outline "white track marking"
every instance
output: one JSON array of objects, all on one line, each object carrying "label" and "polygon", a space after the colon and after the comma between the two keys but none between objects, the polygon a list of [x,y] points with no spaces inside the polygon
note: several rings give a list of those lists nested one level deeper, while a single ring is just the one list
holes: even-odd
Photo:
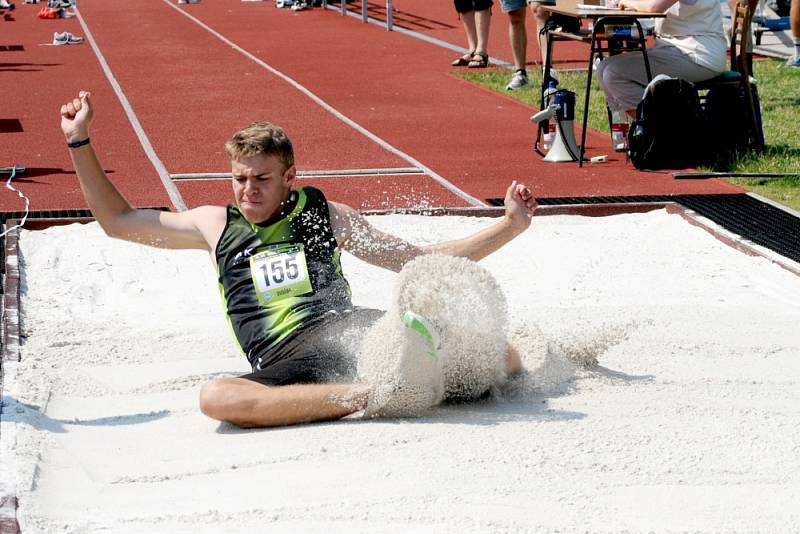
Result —
[{"label": "white track marking", "polygon": [[383,148],[399,157],[412,165],[421,169],[429,176],[442,186],[464,200],[475,206],[485,206],[485,203],[462,190],[434,171],[413,157],[397,148],[343,114],[307,88],[284,73],[276,69],[233,42],[221,34],[168,0],[161,0],[166,4],[180,13],[237,51],[250,59],[271,73],[277,76],[311,99],[321,107],[343,122]]},{"label": "white track marking", "polygon": [[[373,169],[309,170],[297,172],[297,178],[328,178],[351,177],[357,176],[362,177],[387,176],[408,175],[416,175],[425,176],[424,171],[417,168],[377,168]],[[170,174],[171,180],[227,180],[231,179],[231,172],[202,172],[200,173],[188,173]]]},{"label": "white track marking", "polygon": [[92,35],[77,6],[75,10],[79,22],[85,34],[86,38],[93,50],[105,74],[112,86],[145,152],[156,171],[175,209],[179,211],[184,211],[188,208],[174,183],[173,183],[165,166],[156,153],[150,141],[122,89],[117,81]]}]

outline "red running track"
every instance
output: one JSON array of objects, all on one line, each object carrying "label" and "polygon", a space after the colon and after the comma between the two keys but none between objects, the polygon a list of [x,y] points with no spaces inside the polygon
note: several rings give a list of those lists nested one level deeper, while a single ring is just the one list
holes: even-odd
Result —
[{"label": "red running track", "polygon": [[[299,12],[275,9],[272,2],[260,3],[218,0],[179,6],[166,0],[119,2],[81,0],[80,14],[159,160],[170,174],[226,171],[227,164],[222,145],[230,133],[254,120],[269,120],[285,127],[295,143],[299,170],[421,167],[428,175],[328,178],[317,180],[333,198],[361,208],[463,206],[500,195],[514,178],[529,184],[539,197],[727,193],[740,190],[720,181],[675,182],[668,174],[639,173],[612,154],[610,163],[579,168],[572,163],[546,164],[531,149],[534,130],[528,118],[534,109],[461,80],[451,73],[452,50],[321,9]],[[58,106],[83,88],[92,90],[98,110],[92,137],[103,163],[131,201],[138,206],[172,206],[164,187],[90,45],[47,47],[54,30],[86,35],[78,20],[42,21],[34,18],[36,6],[19,5],[13,20],[0,23],[0,71],[12,97],[4,99],[0,125],[18,120],[22,131],[2,133],[2,165],[21,162],[30,169],[16,182],[37,210],[85,207],[58,126]],[[396,1],[405,18],[418,14],[411,29],[420,30],[420,19],[427,19],[440,39],[463,36],[456,15],[441,8],[450,2]],[[182,181],[177,188],[186,206],[228,202],[230,193],[225,182]],[[498,11],[493,18],[492,38],[501,54],[508,25]],[[607,153],[608,135],[590,132],[587,142],[589,154]],[[20,200],[11,192],[0,196],[2,211],[20,210]],[[6,52],[11,44],[24,50]]]}]

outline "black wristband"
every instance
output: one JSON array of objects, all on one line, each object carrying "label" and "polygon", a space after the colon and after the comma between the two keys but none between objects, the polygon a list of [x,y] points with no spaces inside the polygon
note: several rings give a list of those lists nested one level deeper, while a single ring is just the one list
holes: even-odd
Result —
[{"label": "black wristband", "polygon": [[90,138],[87,137],[86,139],[80,141],[69,143],[66,145],[70,148],[77,148],[86,145],[90,143]]}]

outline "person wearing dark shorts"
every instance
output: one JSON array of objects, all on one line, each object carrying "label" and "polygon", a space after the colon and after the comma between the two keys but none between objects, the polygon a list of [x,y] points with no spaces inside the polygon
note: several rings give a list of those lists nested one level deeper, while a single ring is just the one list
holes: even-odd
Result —
[{"label": "person wearing dark shorts", "polygon": [[290,339],[280,351],[273,356],[274,362],[263,366],[257,366],[252,373],[246,374],[240,377],[269,386],[280,386],[293,384],[330,383],[351,383],[357,379],[357,351],[370,327],[386,313],[382,310],[358,307],[340,312],[329,313],[318,323]]},{"label": "person wearing dark shorts", "polygon": [[[215,264],[222,301],[235,340],[253,370],[245,376],[220,376],[207,381],[200,390],[200,409],[206,416],[243,427],[264,427],[337,419],[369,408],[374,385],[357,381],[355,360],[361,338],[383,312],[354,307],[339,258],[344,250],[368,263],[397,272],[410,261],[427,253],[458,256],[477,261],[497,250],[529,227],[536,202],[527,186],[513,181],[505,193],[505,215],[493,224],[461,239],[421,246],[378,230],[358,210],[328,199],[316,187],[296,187],[297,171],[291,142],[280,127],[260,121],[236,132],[225,145],[231,166],[233,203],[227,206],[203,206],[176,212],[133,208],[107,176],[93,148],[89,133],[94,111],[90,93],[84,91],[60,107],[61,125],[81,187],[96,219],[108,236],[161,248],[206,250]],[[405,311],[403,325],[421,339],[425,322]],[[506,360],[509,375],[522,367],[518,355],[509,347]]]},{"label": "person wearing dark shorts", "polygon": [[454,0],[455,8],[460,17],[467,36],[468,46],[468,53],[453,61],[452,66],[465,66],[471,68],[482,68],[487,67],[489,62],[488,47],[488,39],[491,15],[492,0]]}]

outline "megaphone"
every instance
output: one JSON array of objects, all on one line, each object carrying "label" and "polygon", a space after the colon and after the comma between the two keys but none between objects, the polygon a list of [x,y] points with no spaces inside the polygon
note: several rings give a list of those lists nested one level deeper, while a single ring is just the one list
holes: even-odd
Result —
[{"label": "megaphone", "polygon": [[532,121],[537,123],[555,117],[556,129],[555,138],[544,160],[550,162],[570,162],[577,161],[579,152],[575,138],[573,125],[575,104],[575,93],[562,89],[549,94],[548,107],[531,117]]}]

